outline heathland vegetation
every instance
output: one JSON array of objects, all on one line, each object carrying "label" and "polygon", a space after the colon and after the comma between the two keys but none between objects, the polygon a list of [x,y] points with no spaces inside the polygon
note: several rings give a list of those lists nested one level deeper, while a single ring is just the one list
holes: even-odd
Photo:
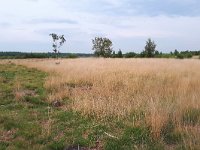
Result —
[{"label": "heathland vegetation", "polygon": [[[200,123],[200,104],[199,100],[200,94],[200,71],[199,73],[200,61],[197,59],[186,59],[184,60],[172,59],[113,59],[79,58],[81,59],[60,59],[60,65],[56,64],[54,59],[42,60],[4,60],[0,62],[5,64],[10,63],[10,67],[2,65],[1,74],[2,86],[10,86],[10,91],[1,91],[1,95],[8,94],[2,97],[4,103],[0,106],[8,118],[1,120],[1,125],[2,135],[6,135],[11,132],[12,138],[8,140],[4,139],[2,144],[8,147],[23,146],[18,140],[25,141],[29,141],[29,145],[36,146],[39,150],[46,147],[53,149],[61,149],[67,146],[73,145],[83,147],[98,147],[102,149],[198,149],[200,145],[199,127]],[[15,125],[15,118],[21,118],[21,121],[27,123],[24,119],[22,110],[29,112],[34,119],[29,120],[30,127],[33,131],[35,124],[39,125],[37,132],[33,136],[31,132],[25,132],[26,128],[18,127],[19,124]],[[36,68],[49,74],[44,81],[44,88],[42,85],[43,75],[39,72],[31,74],[32,70],[28,69],[23,73],[19,68],[26,69],[20,65],[30,68]],[[13,78],[7,85],[8,77]],[[10,119],[9,125],[11,127],[7,129],[7,123]],[[27,82],[33,78],[32,84]],[[15,68],[16,70],[8,70],[8,68]],[[13,106],[20,105],[19,109]],[[31,96],[26,94],[33,93]],[[11,63],[17,64],[17,66],[13,65]],[[16,140],[16,144],[12,142]],[[16,74],[19,72],[20,76]],[[8,89],[4,87],[1,89]]]},{"label": "heathland vegetation", "polygon": [[166,58],[189,58],[200,55],[200,51],[186,51],[179,52],[176,50],[168,54],[164,54],[156,50],[156,45],[154,41],[150,39],[147,40],[144,50],[139,54],[132,52],[123,54],[122,50],[115,52],[112,47],[112,41],[107,38],[96,37],[93,41],[93,45],[94,55],[88,55],[99,57],[72,59],[62,59],[70,56],[59,53],[59,45],[62,46],[62,41],[64,37],[51,34],[53,41],[52,45],[54,53],[44,54],[38,53],[30,53],[31,57],[26,53],[1,53],[0,54],[7,54],[2,58],[21,58],[21,54],[26,58],[50,58],[52,59],[8,59],[0,60],[0,149],[47,149],[58,150],[62,149],[71,150],[77,149],[84,150],[121,150],[144,149],[148,150],[161,149],[171,149],[175,150],[186,149],[199,149],[200,145],[200,103],[199,99],[200,95],[200,61],[197,59],[163,59]]}]

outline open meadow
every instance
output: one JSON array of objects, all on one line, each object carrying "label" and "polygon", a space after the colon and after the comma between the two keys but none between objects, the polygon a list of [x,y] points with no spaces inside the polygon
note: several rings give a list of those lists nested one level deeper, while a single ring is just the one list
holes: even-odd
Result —
[{"label": "open meadow", "polygon": [[[200,61],[197,59],[185,59],[181,60],[175,59],[126,59],[80,58],[78,59],[35,59],[13,60],[4,60],[0,61],[1,66],[0,75],[1,85],[4,79],[3,72],[9,71],[9,68],[15,67],[14,74],[18,70],[16,67],[29,70],[34,68],[38,73],[25,72],[27,78],[23,79],[21,74],[18,78],[13,77],[12,87],[10,91],[13,95],[14,103],[21,103],[20,108],[28,105],[24,97],[39,95],[37,101],[42,101],[38,103],[34,101],[34,109],[38,107],[44,107],[39,112],[43,111],[46,116],[46,121],[42,123],[41,130],[37,133],[51,136],[55,134],[53,140],[56,140],[53,144],[46,139],[46,143],[38,142],[33,142],[28,144],[36,145],[35,149],[45,149],[44,145],[49,145],[55,149],[62,149],[66,146],[75,145],[79,145],[85,147],[95,147],[95,142],[98,142],[99,149],[198,149],[200,146]],[[60,124],[68,123],[71,119],[62,120],[58,120],[55,114],[62,113],[61,118],[65,118],[65,114],[70,112],[77,114],[70,117],[81,118],[77,120],[75,119],[71,125],[65,125],[60,128]],[[66,128],[70,130],[72,135],[78,131],[77,136],[72,136],[67,134]],[[21,130],[20,128],[12,130],[12,126],[8,131],[14,133]],[[33,82],[28,86],[33,90],[28,90],[24,88],[28,82]],[[1,115],[0,121],[1,127],[7,119],[3,120]],[[32,91],[40,87],[39,94]],[[0,136],[0,141],[10,143]],[[89,122],[80,125],[82,119]],[[1,99],[3,94],[3,89],[0,92]],[[38,110],[33,110],[36,115]],[[40,96],[42,90],[45,93]],[[1,130],[6,134],[2,126]],[[1,103],[1,107],[6,104]],[[60,106],[54,106],[55,103]],[[42,112],[39,117],[42,118]]]}]

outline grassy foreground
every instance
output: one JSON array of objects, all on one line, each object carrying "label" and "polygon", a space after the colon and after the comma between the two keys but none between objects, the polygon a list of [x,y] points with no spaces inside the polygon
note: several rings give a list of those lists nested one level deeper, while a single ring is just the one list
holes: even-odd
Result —
[{"label": "grassy foreground", "polygon": [[13,64],[7,65],[0,65],[0,149],[38,149],[63,149],[71,145],[90,146],[94,146],[95,141],[97,137],[103,128],[103,126],[97,125],[93,122],[80,116],[78,113],[74,113],[70,110],[64,111],[61,109],[54,108],[46,102],[46,95],[47,95],[43,86],[47,74],[43,72],[38,71],[35,69],[28,69],[22,66],[17,66]]},{"label": "grassy foreground", "polygon": [[[111,149],[119,149],[123,146],[127,146],[131,148],[133,143],[131,141],[133,140],[137,143],[149,143],[148,131],[139,129],[135,139],[128,138],[129,135],[124,134],[124,136],[120,141],[120,145],[116,139],[105,134],[106,131],[114,132],[107,124],[95,122],[88,118],[83,118],[77,113],[75,113],[70,110],[64,111],[60,108],[55,108],[53,107],[45,101],[47,95],[43,86],[45,78],[48,75],[35,69],[28,69],[22,66],[17,66],[13,64],[7,65],[0,65],[0,108],[0,149],[63,149],[66,147],[74,146],[78,145],[86,148],[87,147]],[[135,129],[130,128],[126,131],[130,135]],[[123,129],[123,125],[119,123],[118,127]],[[107,135],[108,139],[105,139]],[[102,143],[106,140],[106,143]]]},{"label": "grassy foreground", "polygon": [[[168,120],[161,130],[161,134],[158,139],[153,135],[150,128],[145,122],[142,116],[144,116],[143,111],[135,111],[124,119],[112,117],[108,117],[102,121],[101,119],[95,119],[91,116],[85,117],[77,112],[73,111],[70,107],[54,107],[47,101],[48,94],[43,85],[48,74],[40,71],[13,64],[0,64],[0,149],[54,149],[65,149],[80,146],[80,149],[99,149],[114,150],[149,149],[198,149],[199,142],[194,139],[194,143],[190,145],[186,144],[187,140],[193,138],[189,128],[187,129],[187,133],[176,130],[172,121]],[[192,127],[198,125],[198,121],[200,117],[200,111],[197,109],[192,109],[187,112],[183,118],[184,123],[188,124]],[[66,106],[73,102],[69,98],[65,98],[62,103]],[[140,122],[138,126],[133,122]]]}]

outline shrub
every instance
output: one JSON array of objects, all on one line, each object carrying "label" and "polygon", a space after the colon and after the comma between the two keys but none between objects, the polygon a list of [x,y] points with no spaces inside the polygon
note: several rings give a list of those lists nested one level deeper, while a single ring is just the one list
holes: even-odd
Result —
[{"label": "shrub", "polygon": [[182,54],[178,54],[176,58],[180,59],[184,59],[184,55]]},{"label": "shrub", "polygon": [[137,56],[137,54],[133,52],[130,52],[125,54],[125,58],[133,58]]},{"label": "shrub", "polygon": [[190,53],[189,53],[185,56],[188,58],[192,58],[193,55]]}]

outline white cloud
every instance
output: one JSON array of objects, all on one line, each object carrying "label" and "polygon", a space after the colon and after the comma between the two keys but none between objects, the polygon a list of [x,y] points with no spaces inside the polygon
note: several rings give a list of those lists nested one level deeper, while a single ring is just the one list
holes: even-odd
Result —
[{"label": "white cloud", "polygon": [[[40,43],[42,42],[48,46],[49,42],[48,34],[52,32],[65,33],[70,43],[70,47],[71,51],[80,49],[81,52],[88,52],[91,48],[91,39],[95,36],[106,36],[118,42],[116,48],[120,45],[128,49],[141,49],[142,45],[137,44],[133,45],[134,41],[138,41],[138,39],[144,39],[151,37],[161,41],[160,49],[165,49],[172,48],[167,41],[174,39],[174,44],[178,38],[177,48],[183,49],[187,44],[191,46],[191,49],[198,49],[198,40],[200,36],[200,29],[199,31],[200,20],[200,16],[184,16],[158,15],[154,16],[142,15],[129,15],[115,10],[118,9],[127,8],[126,12],[132,12],[128,6],[131,2],[128,0],[123,1],[117,0],[104,0],[100,1],[84,0],[75,1],[69,0],[17,0],[19,1],[6,0],[1,3],[0,10],[0,33],[5,36],[0,36],[1,45],[4,43],[11,43],[9,47],[12,47],[12,43],[22,43],[29,42],[27,43],[36,42]],[[176,3],[182,3],[187,4],[196,3],[196,1],[192,1],[186,0],[179,2],[176,0]],[[113,13],[105,13],[109,10],[109,11],[113,10]],[[181,41],[187,41],[190,43],[181,43]],[[135,4],[140,1],[135,0]],[[175,2],[175,0],[170,0],[170,2]],[[137,10],[137,6],[132,5]],[[166,43],[162,42],[166,38]],[[123,42],[126,40],[131,42]],[[8,51],[10,49],[7,45]]]}]

